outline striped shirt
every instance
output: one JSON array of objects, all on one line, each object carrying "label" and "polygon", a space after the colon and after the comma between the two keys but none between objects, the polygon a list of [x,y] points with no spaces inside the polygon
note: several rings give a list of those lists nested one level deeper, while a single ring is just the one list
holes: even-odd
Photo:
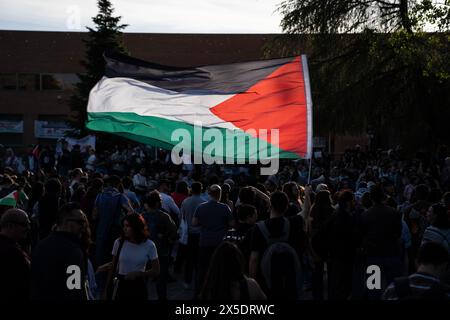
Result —
[{"label": "striped shirt", "polygon": [[[423,295],[425,291],[429,290],[433,285],[438,284],[443,285],[446,289],[446,295],[449,300],[450,298],[450,287],[446,286],[447,285],[442,284],[438,278],[429,274],[418,272],[413,274],[408,277],[409,281],[409,284],[411,295],[415,297],[419,297]],[[383,300],[398,300],[399,298],[397,295],[396,289],[394,283],[393,283],[388,286],[382,297]]]}]

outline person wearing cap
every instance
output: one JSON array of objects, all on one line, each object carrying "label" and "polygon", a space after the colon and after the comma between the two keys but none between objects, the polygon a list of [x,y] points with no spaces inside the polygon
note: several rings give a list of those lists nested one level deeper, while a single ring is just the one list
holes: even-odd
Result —
[{"label": "person wearing cap", "polygon": [[179,225],[180,211],[174,200],[170,194],[170,183],[167,179],[162,179],[159,184],[158,190],[160,193],[162,201],[162,205],[161,206],[164,211],[168,213],[178,226]]},{"label": "person wearing cap", "polygon": [[31,263],[31,275],[30,296],[32,300],[69,300],[82,301],[88,299],[88,288],[85,283],[87,268],[87,259],[83,241],[83,235],[86,230],[86,224],[88,220],[77,203],[72,202],[65,205],[59,211],[56,227],[48,237],[38,243],[33,252]]},{"label": "person wearing cap", "polygon": [[30,264],[30,260],[27,254],[23,251],[19,245],[19,241],[25,240],[30,229],[30,221],[25,211],[13,208],[6,211],[2,216],[0,220],[0,300],[10,299],[13,300],[21,300],[28,299],[29,295]]}]

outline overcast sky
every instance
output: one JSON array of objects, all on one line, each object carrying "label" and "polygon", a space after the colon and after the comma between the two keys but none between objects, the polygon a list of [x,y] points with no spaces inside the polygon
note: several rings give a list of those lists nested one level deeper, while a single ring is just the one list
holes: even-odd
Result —
[{"label": "overcast sky", "polygon": [[[121,15],[123,23],[130,24],[124,32],[173,33],[281,33],[280,22],[281,16],[276,10],[278,6],[283,0],[111,0],[115,9],[115,15]],[[85,25],[92,26],[91,17],[97,13],[96,0],[0,0],[0,29],[7,30],[85,31]]]}]

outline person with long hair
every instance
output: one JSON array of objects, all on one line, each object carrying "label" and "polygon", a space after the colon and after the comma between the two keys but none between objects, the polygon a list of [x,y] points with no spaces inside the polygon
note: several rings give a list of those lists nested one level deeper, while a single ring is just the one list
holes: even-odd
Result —
[{"label": "person with long hair", "polygon": [[147,282],[147,278],[158,276],[160,271],[158,256],[155,244],[149,238],[149,233],[145,221],[141,215],[133,213],[126,216],[122,221],[123,228],[121,237],[115,241],[112,252],[113,258],[108,279],[109,285],[115,275],[116,279],[113,285],[114,300],[148,300]]},{"label": "person with long hair", "polygon": [[246,276],[244,272],[245,266],[245,260],[243,255],[237,246],[233,242],[224,241],[218,246],[213,255],[211,261],[200,295],[200,300],[239,300],[243,301],[250,300],[266,300],[266,297],[259,285],[255,280]]},{"label": "person with long hair", "polygon": [[302,211],[302,204],[300,198],[300,191],[301,193],[299,186],[294,182],[288,182],[283,185],[282,191],[288,196],[289,200],[289,204],[288,209],[285,214],[287,217],[296,215],[297,214],[301,211]]}]

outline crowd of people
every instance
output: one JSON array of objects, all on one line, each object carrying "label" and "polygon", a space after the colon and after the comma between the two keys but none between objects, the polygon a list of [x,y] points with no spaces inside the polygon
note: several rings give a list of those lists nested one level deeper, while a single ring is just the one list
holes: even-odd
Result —
[{"label": "crowd of people", "polygon": [[[277,175],[261,176],[257,165],[173,165],[169,152],[132,144],[98,152],[93,149],[61,144],[54,148],[50,146],[37,146],[20,153],[0,145],[0,299],[145,300],[149,298],[149,287],[154,285],[159,300],[168,299],[167,286],[177,274],[181,275],[184,288],[193,292],[192,299],[211,300],[259,300],[438,299],[449,299],[450,209],[450,150],[443,146],[432,153],[420,152],[409,156],[399,147],[388,150],[364,150],[359,145],[349,149],[340,156],[323,153],[310,164],[308,160],[282,160]],[[380,285],[368,286],[368,266],[378,266],[381,271]]]}]

